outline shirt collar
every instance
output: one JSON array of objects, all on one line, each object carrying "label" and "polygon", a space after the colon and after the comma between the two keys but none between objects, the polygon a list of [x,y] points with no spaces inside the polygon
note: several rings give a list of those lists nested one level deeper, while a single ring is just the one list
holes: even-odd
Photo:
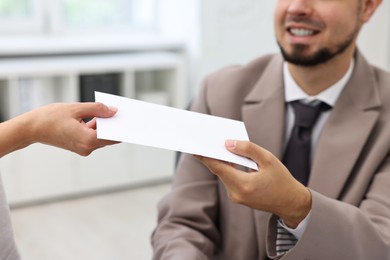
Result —
[{"label": "shirt collar", "polygon": [[284,80],[285,88],[285,100],[287,103],[292,101],[299,100],[304,100],[308,102],[315,100],[319,100],[333,107],[341,92],[346,85],[350,78],[354,67],[354,60],[352,60],[348,69],[344,76],[337,82],[317,95],[315,96],[310,96],[303,91],[298,85],[292,77],[288,69],[287,62],[284,62],[283,69]]}]

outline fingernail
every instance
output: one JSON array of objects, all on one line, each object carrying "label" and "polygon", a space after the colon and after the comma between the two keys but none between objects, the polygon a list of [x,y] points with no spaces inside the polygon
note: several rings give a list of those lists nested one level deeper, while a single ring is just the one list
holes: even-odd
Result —
[{"label": "fingernail", "polygon": [[225,141],[225,146],[230,149],[234,149],[236,146],[236,142],[235,140],[231,140],[229,139]]},{"label": "fingernail", "polygon": [[118,108],[116,107],[110,106],[108,107],[110,111],[111,110],[113,112],[117,112],[118,110]]}]

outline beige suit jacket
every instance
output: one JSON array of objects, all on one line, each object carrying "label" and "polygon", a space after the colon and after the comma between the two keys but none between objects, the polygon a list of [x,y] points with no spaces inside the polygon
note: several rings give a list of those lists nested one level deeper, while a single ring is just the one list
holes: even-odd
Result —
[{"label": "beige suit jacket", "polygon": [[[355,67],[350,80],[337,101],[325,125],[317,145],[308,186],[312,193],[312,211],[308,225],[302,237],[294,248],[281,259],[301,259],[386,260],[390,258],[390,74],[370,66],[359,52],[355,57]],[[210,259],[243,260],[275,258],[275,234],[276,226],[275,217],[270,214],[232,203],[229,199],[222,183],[200,163],[190,155],[184,155],[179,163],[172,190],[159,204],[159,223],[152,236],[154,259]],[[283,61],[281,55],[270,55],[258,59],[244,66],[236,66],[223,69],[211,75],[205,79],[198,98],[193,105],[193,110],[205,113],[244,121],[251,141],[267,149],[281,159],[284,140],[285,108],[282,69]]]}]

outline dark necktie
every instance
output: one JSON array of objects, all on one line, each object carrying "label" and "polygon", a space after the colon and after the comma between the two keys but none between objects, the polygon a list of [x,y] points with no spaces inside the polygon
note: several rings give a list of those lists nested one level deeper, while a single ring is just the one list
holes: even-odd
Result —
[{"label": "dark necktie", "polygon": [[[332,107],[322,102],[315,105],[304,104],[298,101],[295,101],[290,103],[294,110],[295,120],[289,141],[286,147],[283,159],[284,164],[296,179],[306,186],[308,182],[311,165],[311,137],[312,129],[322,111],[326,111]],[[283,255],[293,247],[294,247],[297,241],[294,235],[285,229],[278,220],[277,227],[276,252],[278,256]]]},{"label": "dark necktie", "polygon": [[282,161],[296,179],[306,186],[308,182],[311,165],[311,137],[312,129],[321,112],[330,109],[330,106],[322,102],[315,105],[305,104],[298,101],[291,102],[295,116],[295,122],[291,133],[290,138],[285,150],[284,156]]}]

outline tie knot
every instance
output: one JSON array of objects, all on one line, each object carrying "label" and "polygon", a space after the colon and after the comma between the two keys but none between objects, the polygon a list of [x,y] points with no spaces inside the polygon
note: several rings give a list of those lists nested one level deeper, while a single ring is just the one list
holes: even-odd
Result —
[{"label": "tie knot", "polygon": [[327,110],[331,108],[330,106],[325,103],[320,101],[319,103],[315,105],[305,104],[299,101],[292,101],[291,104],[294,110],[295,118],[295,125],[306,128],[312,128],[314,125],[320,113]]}]

